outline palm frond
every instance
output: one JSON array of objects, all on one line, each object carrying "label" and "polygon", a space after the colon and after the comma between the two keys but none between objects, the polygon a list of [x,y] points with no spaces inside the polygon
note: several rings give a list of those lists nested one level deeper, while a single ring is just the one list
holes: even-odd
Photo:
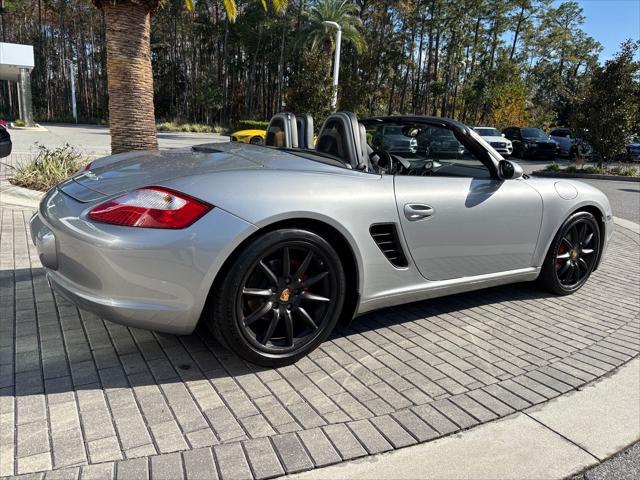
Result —
[{"label": "palm frond", "polygon": [[192,12],[196,9],[195,8],[194,0],[185,0],[185,6],[187,11]]},{"label": "palm frond", "polygon": [[[282,14],[286,11],[288,4],[288,0],[272,0],[272,3],[276,12],[277,13]],[[263,0],[263,4],[265,4],[266,4],[266,0]],[[265,5],[265,9],[266,9],[266,5]]]},{"label": "palm frond", "polygon": [[224,4],[228,19],[232,22],[235,22],[238,12],[237,13],[237,8],[235,0],[224,0]]}]

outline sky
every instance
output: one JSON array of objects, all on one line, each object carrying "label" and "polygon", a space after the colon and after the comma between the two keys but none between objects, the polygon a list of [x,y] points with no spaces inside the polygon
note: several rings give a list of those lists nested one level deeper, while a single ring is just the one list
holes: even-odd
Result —
[{"label": "sky", "polygon": [[[618,50],[621,43],[628,38],[640,40],[640,0],[577,0],[583,9],[586,20],[583,28],[586,33],[602,44],[603,50],[600,54],[600,61],[603,62],[613,57]],[[561,0],[556,0],[554,4],[562,3]]]}]

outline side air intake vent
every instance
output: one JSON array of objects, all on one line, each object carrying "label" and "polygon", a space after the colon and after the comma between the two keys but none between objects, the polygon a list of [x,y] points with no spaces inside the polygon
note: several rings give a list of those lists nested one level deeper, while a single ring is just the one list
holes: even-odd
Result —
[{"label": "side air intake vent", "polygon": [[386,224],[378,224],[370,226],[370,233],[378,246],[391,264],[398,268],[407,267],[408,263],[405,255],[402,249],[395,224],[390,223]]}]

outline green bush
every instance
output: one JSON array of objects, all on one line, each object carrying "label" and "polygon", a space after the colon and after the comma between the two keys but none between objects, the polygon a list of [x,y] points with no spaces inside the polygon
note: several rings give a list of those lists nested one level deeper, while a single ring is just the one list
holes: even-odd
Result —
[{"label": "green bush", "polygon": [[21,119],[17,119],[13,122],[16,127],[25,127],[26,125],[25,121]]},{"label": "green bush", "polygon": [[572,165],[571,165],[564,169],[565,174],[566,173],[578,173],[578,169],[576,166]]},{"label": "green bush", "polygon": [[167,132],[180,132],[203,133],[222,133],[225,129],[218,125],[212,125],[193,123],[180,123],[173,121],[169,122],[164,122],[157,124],[157,130]]},{"label": "green bush", "polygon": [[620,166],[618,167],[613,167],[609,169],[608,173],[615,175],[628,176],[634,176],[638,175],[638,171],[633,167],[628,167]]},{"label": "green bush", "polygon": [[266,130],[269,124],[269,121],[249,120],[240,120],[238,123],[238,130],[253,129]]},{"label": "green bush", "polygon": [[605,168],[603,167],[593,166],[589,166],[584,168],[583,172],[589,174],[605,174],[606,172]]},{"label": "green bush", "polygon": [[42,191],[46,191],[76,173],[88,163],[90,159],[66,143],[64,146],[50,149],[42,145],[36,146],[39,150],[34,159],[22,165],[14,166],[8,165],[13,171],[13,175],[8,179],[12,184],[23,187]]},{"label": "green bush", "polygon": [[552,163],[552,164],[547,165],[545,169],[547,171],[556,172],[560,170],[560,166],[556,163]]}]

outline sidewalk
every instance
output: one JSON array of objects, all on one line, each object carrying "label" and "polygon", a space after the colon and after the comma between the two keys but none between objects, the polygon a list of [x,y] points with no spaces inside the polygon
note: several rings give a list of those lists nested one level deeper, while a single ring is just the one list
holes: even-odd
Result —
[{"label": "sidewalk", "polygon": [[460,434],[412,447],[289,477],[293,479],[413,479],[423,478],[448,480],[474,478],[508,479],[563,478],[581,471],[609,457],[640,438],[640,358],[636,357],[607,378],[592,383],[577,391],[495,422],[485,424]]}]

